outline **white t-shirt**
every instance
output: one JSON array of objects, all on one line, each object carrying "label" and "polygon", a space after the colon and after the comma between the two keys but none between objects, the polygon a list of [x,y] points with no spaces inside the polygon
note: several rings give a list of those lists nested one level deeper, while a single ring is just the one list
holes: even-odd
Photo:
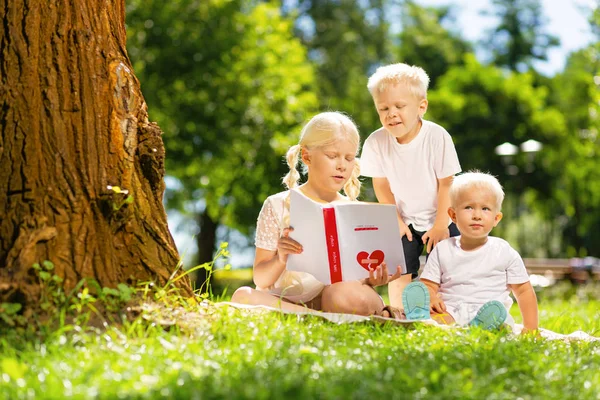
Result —
[{"label": "white t-shirt", "polygon": [[[277,243],[284,228],[284,219],[286,216],[289,221],[289,208],[285,206],[285,201],[289,194],[289,190],[269,196],[265,201],[258,217],[255,239],[255,247],[271,251],[277,251]],[[325,285],[319,281],[312,275],[308,273],[284,270],[274,285],[268,288],[263,288],[257,287],[258,290],[267,291],[275,295],[283,297],[293,302],[298,303],[307,302],[315,297],[324,289]]]},{"label": "white t-shirt", "polygon": [[431,252],[420,278],[429,280],[440,285],[439,291],[441,298],[447,306],[457,309],[465,303],[481,306],[490,300],[497,300],[503,303],[508,311],[513,302],[509,294],[509,284],[518,284],[528,282],[529,277],[522,259],[518,253],[503,239],[495,237],[488,237],[487,243],[473,251],[463,251],[460,246],[460,236],[449,238],[438,243]]},{"label": "white t-shirt", "polygon": [[412,224],[417,231],[428,231],[434,225],[437,209],[438,179],[442,179],[456,174],[461,171],[459,160],[451,136],[443,127],[427,120],[423,120],[422,126],[417,136],[410,142],[406,144],[399,144],[395,138],[382,127],[370,135],[365,142],[360,159],[361,175],[376,178],[384,177],[388,179],[391,190],[395,198],[397,207],[403,220],[407,225]]}]

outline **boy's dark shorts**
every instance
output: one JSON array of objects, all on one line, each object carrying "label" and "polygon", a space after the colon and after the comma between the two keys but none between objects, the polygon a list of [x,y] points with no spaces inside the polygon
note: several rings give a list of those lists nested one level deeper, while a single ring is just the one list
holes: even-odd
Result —
[{"label": "boy's dark shorts", "polygon": [[[412,232],[413,240],[409,241],[405,234],[402,238],[402,242],[407,269],[407,274],[411,274],[413,279],[417,277],[420,267],[420,257],[425,247],[422,241],[422,236],[427,232],[423,231],[418,231],[414,229],[412,224],[410,224],[408,229]],[[452,223],[448,226],[450,237],[459,236],[460,232],[454,223]],[[429,253],[425,256],[428,257]]]}]

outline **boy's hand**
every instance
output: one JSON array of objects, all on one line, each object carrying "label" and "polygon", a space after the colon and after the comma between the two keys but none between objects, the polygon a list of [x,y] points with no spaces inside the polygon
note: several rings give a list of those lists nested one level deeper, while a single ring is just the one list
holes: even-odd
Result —
[{"label": "boy's hand", "polygon": [[423,244],[427,244],[427,253],[430,253],[434,246],[438,244],[442,240],[449,238],[449,231],[447,226],[438,226],[434,225],[430,230],[425,233],[422,237]]},{"label": "boy's hand", "polygon": [[412,241],[412,233],[409,227],[403,222],[401,222],[400,225],[400,234],[401,238],[406,235],[407,239],[410,241]]},{"label": "boy's hand", "polygon": [[282,235],[278,241],[277,248],[277,254],[278,258],[281,263],[286,264],[287,260],[289,254],[298,254],[302,253],[303,249],[302,245],[295,240],[289,237],[289,233],[294,229],[290,227],[284,229]]},{"label": "boy's hand", "polygon": [[446,312],[446,308],[445,304],[437,292],[435,296],[430,296],[430,310],[437,313],[444,313]]},{"label": "boy's hand", "polygon": [[373,270],[369,270],[369,278],[365,279],[364,283],[370,286],[374,287],[384,285],[391,281],[396,279],[401,276],[401,268],[398,268],[396,274],[392,275],[388,275],[388,271],[387,264],[383,262]]}]

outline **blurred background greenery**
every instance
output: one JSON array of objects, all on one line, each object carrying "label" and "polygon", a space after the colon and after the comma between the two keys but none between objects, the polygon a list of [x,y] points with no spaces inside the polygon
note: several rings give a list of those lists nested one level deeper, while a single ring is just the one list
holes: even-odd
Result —
[{"label": "blurred background greenery", "polygon": [[[561,71],[548,75],[535,68],[560,41],[548,32],[540,0],[491,0],[487,13],[495,17],[496,25],[478,43],[466,39],[455,19],[456,10],[452,5],[435,7],[403,0],[297,0],[269,1],[247,0],[128,0],[127,7],[128,52],[149,108],[150,118],[160,124],[167,153],[167,192],[165,198],[171,228],[188,267],[211,260],[221,241],[229,241],[231,252],[239,256],[233,268],[251,266],[255,222],[264,198],[283,189],[280,178],[287,172],[283,156],[288,147],[296,142],[303,122],[321,110],[341,110],[354,117],[364,140],[379,124],[365,81],[378,65],[401,62],[422,66],[431,77],[427,118],[444,126],[453,136],[463,170],[477,168],[497,175],[507,191],[502,222],[493,233],[506,239],[525,257],[557,258],[600,256],[600,183],[598,130],[600,126],[600,7],[597,1],[581,11],[587,18],[593,41],[570,53]],[[374,200],[369,178],[364,180],[363,200]],[[194,244],[182,246],[181,238],[194,238]]]}]

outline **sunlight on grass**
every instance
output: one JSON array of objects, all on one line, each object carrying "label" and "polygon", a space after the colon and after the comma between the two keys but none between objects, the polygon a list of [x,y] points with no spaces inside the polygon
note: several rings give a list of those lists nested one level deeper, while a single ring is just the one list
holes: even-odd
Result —
[{"label": "sunlight on grass", "polygon": [[[317,318],[242,310],[205,303],[187,311],[201,311],[202,318],[190,328],[184,329],[174,325],[162,326],[155,321],[141,318],[98,331],[76,327],[57,332],[42,340],[33,336],[25,338],[10,330],[0,333],[0,398],[14,399],[37,398],[152,398],[255,399],[278,398],[362,399],[367,398],[434,398],[497,399],[530,398],[559,399],[567,398],[597,399],[600,382],[600,343],[577,341],[569,342],[544,340],[531,337],[515,337],[504,332],[489,332],[476,329],[445,329],[418,324],[411,327],[360,323],[337,325]],[[540,293],[541,326],[563,333],[581,329],[591,333],[600,331],[600,302],[577,293],[563,299],[555,295]]]}]

